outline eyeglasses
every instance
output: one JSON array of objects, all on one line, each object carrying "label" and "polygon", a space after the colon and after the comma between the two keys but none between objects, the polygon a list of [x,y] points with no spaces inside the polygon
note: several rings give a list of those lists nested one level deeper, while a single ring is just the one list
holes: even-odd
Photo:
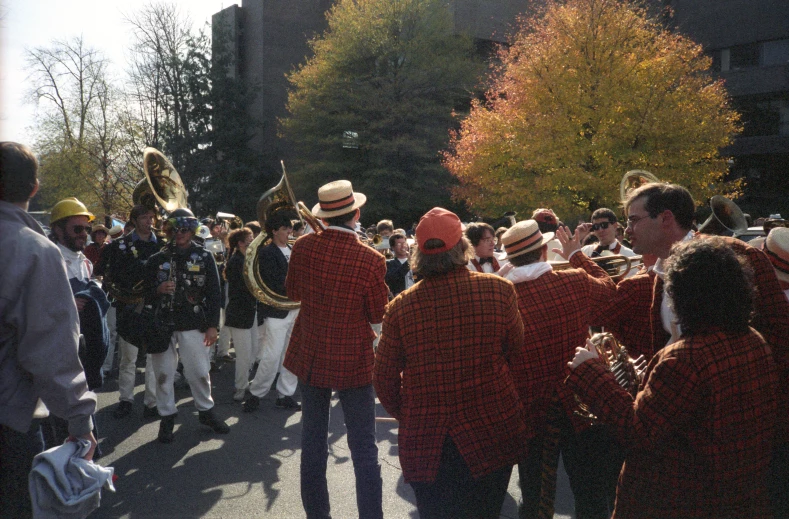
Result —
[{"label": "eyeglasses", "polygon": [[72,228],[72,232],[75,234],[82,234],[83,232],[90,233],[92,228],[92,226],[88,225],[87,226],[83,225],[74,225]]},{"label": "eyeglasses", "polygon": [[480,239],[480,242],[486,242],[493,243],[497,240],[496,239],[495,237],[487,237]]},{"label": "eyeglasses", "polygon": [[647,215],[641,216],[632,215],[628,216],[627,220],[628,224],[628,227],[633,228],[634,228],[637,223],[642,220],[646,218],[653,218],[648,213]]},{"label": "eyeglasses", "polygon": [[610,225],[614,225],[613,224],[612,222],[599,222],[601,223],[596,223],[592,225],[592,231],[597,231],[601,229],[607,229]]}]

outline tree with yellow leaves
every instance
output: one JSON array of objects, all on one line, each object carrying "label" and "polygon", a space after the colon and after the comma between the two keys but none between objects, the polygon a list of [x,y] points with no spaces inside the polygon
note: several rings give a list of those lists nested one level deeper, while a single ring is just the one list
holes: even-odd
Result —
[{"label": "tree with yellow leaves", "polygon": [[626,170],[643,169],[653,172],[659,179],[684,185],[701,201],[713,194],[733,193],[738,185],[722,184],[728,166],[717,150],[729,144],[739,129],[739,115],[730,108],[724,85],[709,76],[710,60],[695,42],[665,29],[640,6],[622,0],[571,0],[549,3],[541,14],[523,22],[511,46],[501,51],[501,61],[484,101],[476,101],[458,132],[454,134],[443,164],[460,180],[453,194],[477,212],[491,214],[513,209],[527,215],[536,207],[551,207],[561,214],[580,214],[619,202],[619,182]]}]

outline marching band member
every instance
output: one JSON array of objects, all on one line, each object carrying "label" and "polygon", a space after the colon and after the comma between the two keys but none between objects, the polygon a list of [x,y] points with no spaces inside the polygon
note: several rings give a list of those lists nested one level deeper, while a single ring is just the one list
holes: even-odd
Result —
[{"label": "marching band member", "polygon": [[494,250],[496,240],[493,227],[486,223],[482,222],[477,222],[467,225],[465,233],[467,238],[470,242],[474,251],[474,255],[469,261],[467,267],[469,270],[482,273],[490,273],[503,276],[511,269],[511,266],[506,264],[502,267],[496,257]]},{"label": "marching band member", "polygon": [[396,233],[388,238],[389,243],[395,257],[387,261],[386,283],[393,297],[396,296],[406,288],[406,280],[410,271],[409,260],[409,247],[405,235],[400,233]]},{"label": "marching band member", "polygon": [[[539,208],[533,211],[532,219],[536,221],[539,227],[540,231],[544,234],[551,232],[555,232],[560,227],[561,223],[558,217],[551,208]],[[556,249],[560,249],[561,245],[557,240],[548,243],[548,261],[561,261],[562,259],[560,255],[552,250]]]},{"label": "marching band member", "polygon": [[184,366],[184,375],[189,385],[199,416],[200,423],[209,427],[217,433],[225,434],[230,431],[229,427],[213,413],[214,402],[211,395],[210,368],[210,347],[216,343],[219,320],[220,298],[219,278],[213,257],[209,252],[193,243],[192,239],[199,223],[190,210],[181,208],[172,212],[167,221],[167,231],[172,240],[169,246],[151,257],[146,264],[146,275],[148,283],[152,290],[153,304],[169,305],[169,316],[175,324],[169,346],[164,352],[151,354],[153,369],[157,383],[156,395],[158,411],[161,416],[158,440],[163,443],[173,442],[173,430],[177,411],[173,384],[179,356]]},{"label": "marching band member", "polygon": [[[135,205],[130,212],[129,219],[134,225],[132,232],[112,242],[105,253],[106,263],[104,267],[105,280],[130,293],[145,280],[145,261],[160,250],[161,245],[152,229],[154,218],[154,210],[143,205]],[[136,373],[136,363],[139,352],[138,346],[131,344],[119,333],[118,344],[120,353],[118,382],[119,390],[119,404],[113,413],[114,418],[124,418],[132,412],[133,408]],[[143,400],[143,418],[158,418],[156,406],[156,387],[150,355],[146,355],[145,378],[145,390]],[[111,314],[116,321],[123,318],[123,311],[127,304],[114,300]],[[119,328],[123,330],[123,323],[119,323]]]},{"label": "marching band member", "polygon": [[398,296],[388,305],[376,358],[374,382],[379,399],[390,414],[399,420],[400,460],[404,478],[414,489],[420,518],[499,518],[513,465],[521,459],[528,439],[527,418],[517,390],[517,382],[532,376],[526,370],[522,349],[524,334],[515,293],[510,283],[498,277],[481,275],[465,268],[472,250],[461,229],[461,222],[455,214],[442,208],[434,208],[422,217],[416,231],[417,245],[412,257],[413,269],[424,280]]},{"label": "marching band member", "polygon": [[234,400],[238,402],[243,401],[249,384],[249,371],[253,361],[253,353],[256,349],[257,333],[257,301],[247,287],[244,278],[244,267],[246,250],[253,239],[253,232],[247,227],[231,231],[228,236],[228,250],[229,256],[225,267],[224,274],[228,289],[228,299],[225,323],[236,353],[235,372],[235,387]]},{"label": "marching band member", "polygon": [[384,279],[386,269],[384,256],[360,242],[354,229],[367,196],[353,191],[350,181],[340,180],[322,186],[318,192],[319,201],[312,212],[330,225],[326,230],[302,236],[294,244],[286,281],[286,293],[291,300],[301,302],[301,309],[295,323],[284,366],[298,377],[302,396],[301,498],[308,517],[331,517],[326,475],[328,452],[327,440],[332,391],[336,390],[343,408],[356,480],[356,497],[360,519],[377,519],[382,517],[382,485],[375,432],[375,397],[372,385],[374,325],[382,321],[388,291]]},{"label": "marching band member", "polygon": [[617,238],[618,220],[615,214],[612,210],[605,208],[601,208],[594,211],[591,216],[592,223],[581,226],[576,232],[581,232],[581,241],[591,231],[598,239],[598,243],[582,247],[582,252],[587,256],[591,258],[601,257],[606,250],[613,255],[620,255],[628,257],[636,256],[634,252],[620,243]]},{"label": "marching band member", "polygon": [[[665,183],[648,183],[630,192],[624,205],[628,216],[628,231],[635,254],[654,254],[658,258],[652,270],[647,273],[622,280],[617,286],[617,297],[611,299],[602,322],[598,323],[612,330],[634,356],[642,354],[649,358],[662,348],[677,341],[683,332],[664,293],[665,263],[674,244],[693,239],[692,229],[695,205],[689,192],[681,186]],[[782,386],[786,387],[789,370],[789,303],[782,290],[769,259],[764,253],[737,239],[721,237],[728,247],[745,257],[754,273],[754,283],[760,296],[754,300],[754,314],[750,325],[759,332],[771,346],[781,374]],[[776,517],[786,517],[789,512],[789,431],[786,423],[787,407],[786,396],[782,395],[779,402],[780,414],[779,431],[771,481],[773,500],[776,505]],[[722,283],[725,278],[719,278],[714,282]]]},{"label": "marching band member", "polygon": [[90,235],[93,242],[85,247],[84,253],[95,267],[99,261],[101,256],[102,250],[107,244],[106,241],[109,231],[104,225],[93,225]]},{"label": "marching band member", "polygon": [[[278,371],[277,388],[278,397],[275,402],[276,407],[296,411],[302,408],[293,397],[298,386],[298,378],[286,368],[282,366],[291,337],[295,321],[299,313],[299,309],[278,309],[260,302],[260,316],[265,319],[260,327],[261,359],[249,388],[251,395],[244,403],[244,412],[252,412],[258,408],[260,401],[270,390]],[[286,296],[285,284],[292,251],[288,241],[293,226],[286,212],[276,212],[265,222],[267,234],[272,238],[272,242],[260,250],[258,260],[260,274],[264,284],[280,295]]]},{"label": "marching band member", "polygon": [[[622,389],[600,360],[592,343],[578,348],[567,383],[588,405],[599,419],[611,425],[628,448],[617,489],[617,499],[613,517],[669,519],[695,517],[722,518],[773,518],[766,485],[777,419],[779,384],[778,370],[768,344],[748,325],[754,296],[746,261],[735,253],[725,240],[713,236],[674,244],[670,257],[663,258],[663,287],[682,333],[679,339],[658,352],[648,365],[643,384],[635,398]],[[640,216],[641,204],[636,206],[630,216]]]},{"label": "marching band member", "polygon": [[574,269],[555,272],[547,261],[548,244],[554,240],[554,233],[541,233],[535,220],[517,222],[502,237],[507,258],[514,267],[505,277],[515,284],[519,308],[525,329],[524,356],[529,363],[528,389],[531,405],[525,409],[538,435],[531,441],[527,460],[519,466],[523,503],[520,517],[536,517],[541,492],[542,472],[541,459],[548,413],[553,401],[557,400],[562,408],[558,425],[560,432],[559,447],[575,500],[575,509],[579,518],[608,518],[613,505],[617,478],[622,461],[622,454],[606,427],[589,425],[573,415],[578,406],[573,395],[562,383],[567,374],[566,363],[572,359],[575,347],[587,337],[588,328],[598,320],[607,303],[615,294],[616,286],[606,272],[580,252],[580,232],[570,238],[564,228],[557,228],[556,238],[563,248],[559,255],[569,260]]}]

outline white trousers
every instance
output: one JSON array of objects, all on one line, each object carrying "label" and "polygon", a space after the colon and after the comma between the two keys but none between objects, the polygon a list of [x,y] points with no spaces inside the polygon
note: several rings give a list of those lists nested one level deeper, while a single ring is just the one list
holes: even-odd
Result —
[{"label": "white trousers", "polygon": [[108,348],[104,363],[101,368],[102,375],[105,375],[111,371],[114,360],[116,346],[116,342],[118,338],[117,333],[117,314],[115,306],[110,306],[106,315],[106,321],[110,335]]},{"label": "white trousers", "polygon": [[293,396],[298,384],[298,378],[292,373],[282,366],[295,322],[299,309],[289,311],[284,319],[266,318],[259,330],[262,343],[261,360],[254,378],[249,387],[250,392],[255,396],[261,398],[265,396],[269,391],[278,370],[280,374],[276,389],[280,396]]},{"label": "white trousers", "polygon": [[168,350],[162,353],[150,355],[156,379],[156,400],[160,416],[169,416],[178,413],[175,402],[174,381],[179,355],[175,345],[179,347],[181,361],[184,367],[184,375],[189,384],[197,411],[205,411],[210,409],[215,405],[211,395],[210,368],[210,348],[204,345],[204,333],[198,330],[174,331]]},{"label": "white trousers", "polygon": [[220,325],[219,335],[216,347],[216,358],[220,358],[228,354],[230,349],[231,337],[230,332],[224,324],[225,320],[225,310],[223,307],[220,311],[220,320],[219,327]]},{"label": "white trousers", "polygon": [[[120,351],[119,372],[119,400],[133,402],[134,398],[134,391],[136,379],[136,363],[138,355],[138,348],[124,340],[122,337],[118,336],[118,343]],[[144,403],[146,407],[152,407],[157,404],[156,393],[156,383],[150,355],[146,355]]]},{"label": "white trousers", "polygon": [[232,340],[236,355],[235,366],[235,387],[236,391],[245,390],[249,387],[249,371],[252,364],[256,358],[257,324],[255,320],[252,327],[248,329],[230,327],[226,327]]}]

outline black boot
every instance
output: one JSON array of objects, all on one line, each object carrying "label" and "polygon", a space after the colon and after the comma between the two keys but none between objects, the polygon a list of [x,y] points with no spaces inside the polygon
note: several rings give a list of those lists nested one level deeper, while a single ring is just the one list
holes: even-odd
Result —
[{"label": "black boot", "polygon": [[175,422],[175,415],[170,415],[161,418],[160,422],[160,426],[158,436],[158,441],[162,443],[170,443],[174,440],[174,435],[173,431]]},{"label": "black boot", "polygon": [[223,421],[216,418],[211,409],[206,411],[199,411],[199,422],[204,425],[210,427],[214,432],[222,434],[226,434],[230,432],[229,426]]},{"label": "black boot", "polygon": [[248,413],[256,410],[259,408],[260,398],[254,395],[250,395],[250,397],[244,402],[243,407],[243,411]]}]

